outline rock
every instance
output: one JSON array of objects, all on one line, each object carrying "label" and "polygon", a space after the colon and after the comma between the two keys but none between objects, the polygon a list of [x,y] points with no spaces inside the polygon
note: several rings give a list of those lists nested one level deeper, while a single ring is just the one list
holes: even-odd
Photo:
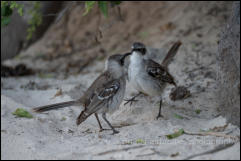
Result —
[{"label": "rock", "polygon": [[174,101],[184,99],[190,96],[191,96],[191,95],[190,91],[185,87],[183,86],[179,86],[177,87],[172,89],[170,95],[169,94],[170,99]]},{"label": "rock", "polygon": [[232,13],[227,25],[224,30],[224,31],[221,35],[221,39],[219,44],[217,56],[218,66],[218,73],[217,77],[218,85],[218,90],[217,94],[220,107],[222,115],[226,117],[228,121],[239,126],[240,126],[240,2],[233,2],[233,8]]}]

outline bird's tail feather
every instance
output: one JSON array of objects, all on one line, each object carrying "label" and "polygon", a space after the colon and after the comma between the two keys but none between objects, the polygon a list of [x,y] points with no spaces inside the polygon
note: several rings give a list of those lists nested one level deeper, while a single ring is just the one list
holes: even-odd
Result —
[{"label": "bird's tail feather", "polygon": [[162,65],[166,67],[167,67],[172,60],[173,58],[176,54],[178,50],[182,43],[180,42],[182,41],[177,41],[168,52],[166,56],[162,62]]},{"label": "bird's tail feather", "polygon": [[78,102],[75,101],[67,101],[69,102],[65,102],[53,104],[39,107],[33,109],[34,112],[43,112],[55,109],[67,107],[74,105]]},{"label": "bird's tail feather", "polygon": [[91,115],[86,114],[85,111],[82,111],[78,117],[76,121],[76,124],[79,125],[89,117]]}]

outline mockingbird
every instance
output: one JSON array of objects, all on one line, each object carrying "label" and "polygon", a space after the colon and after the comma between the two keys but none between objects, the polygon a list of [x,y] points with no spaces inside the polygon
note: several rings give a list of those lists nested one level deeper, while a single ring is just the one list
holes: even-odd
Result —
[{"label": "mockingbird", "polygon": [[84,109],[77,118],[76,122],[77,126],[87,119],[90,115],[94,114],[98,122],[100,129],[100,131],[104,130],[102,126],[98,117],[98,114],[102,114],[103,118],[113,131],[113,134],[118,133],[106,118],[106,113],[111,113],[118,109],[121,103],[124,96],[126,85],[126,79],[124,75],[124,70],[123,68],[125,57],[131,54],[129,53],[122,55],[117,54],[109,57],[106,63],[105,71],[95,80],[80,99],[73,101],[64,102],[35,108],[33,110],[36,112],[42,112],[54,109],[56,109],[76,105],[85,107]]},{"label": "mockingbird", "polygon": [[161,65],[150,59],[146,59],[144,58],[147,51],[145,45],[141,43],[137,42],[136,42],[132,45],[132,49],[130,59],[130,63],[128,69],[128,77],[131,83],[135,89],[139,91],[139,94],[135,96],[129,100],[127,100],[127,103],[134,101],[136,101],[135,98],[141,94],[145,94],[151,96],[160,96],[160,103],[159,112],[157,118],[157,119],[162,116],[161,113],[162,98],[161,95],[163,92],[163,90],[167,84],[172,84],[176,86],[173,76],[168,72],[168,68],[167,67],[168,65],[176,54],[182,42],[178,41],[171,48],[162,62]]}]

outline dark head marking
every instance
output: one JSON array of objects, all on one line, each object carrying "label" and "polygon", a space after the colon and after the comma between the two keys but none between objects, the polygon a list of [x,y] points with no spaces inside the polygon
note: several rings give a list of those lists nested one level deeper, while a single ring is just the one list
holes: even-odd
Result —
[{"label": "dark head marking", "polygon": [[133,43],[132,47],[132,51],[137,51],[141,53],[143,55],[147,54],[146,53],[146,49],[145,45],[139,42],[134,42],[136,43]]}]

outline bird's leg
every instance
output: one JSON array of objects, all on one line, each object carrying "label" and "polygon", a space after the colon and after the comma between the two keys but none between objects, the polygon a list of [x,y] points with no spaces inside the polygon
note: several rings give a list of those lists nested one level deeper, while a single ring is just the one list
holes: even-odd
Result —
[{"label": "bird's leg", "polygon": [[159,112],[157,117],[155,118],[158,119],[161,117],[163,117],[163,115],[161,113],[162,102],[162,98],[161,97],[159,108]]},{"label": "bird's leg", "polygon": [[104,129],[101,124],[97,113],[95,113],[95,117],[96,117],[100,130],[98,131],[101,132],[105,130],[113,130],[111,129]]},{"label": "bird's leg", "polygon": [[106,118],[106,114],[104,112],[102,115],[103,118],[106,122],[111,128],[113,131],[113,135],[118,133],[120,132],[114,129],[114,128]]},{"label": "bird's leg", "polygon": [[97,113],[95,113],[95,116],[97,120],[100,130],[99,131],[101,132],[106,129],[103,129],[101,124]]},{"label": "bird's leg", "polygon": [[[126,103],[124,103],[124,106],[127,104],[130,103],[130,107],[132,105],[133,102],[137,102],[138,100],[135,100],[136,97],[137,97],[143,93],[139,92],[138,94],[131,98],[131,99],[126,99],[125,101],[126,101]],[[130,102],[131,102],[131,103]]]}]

